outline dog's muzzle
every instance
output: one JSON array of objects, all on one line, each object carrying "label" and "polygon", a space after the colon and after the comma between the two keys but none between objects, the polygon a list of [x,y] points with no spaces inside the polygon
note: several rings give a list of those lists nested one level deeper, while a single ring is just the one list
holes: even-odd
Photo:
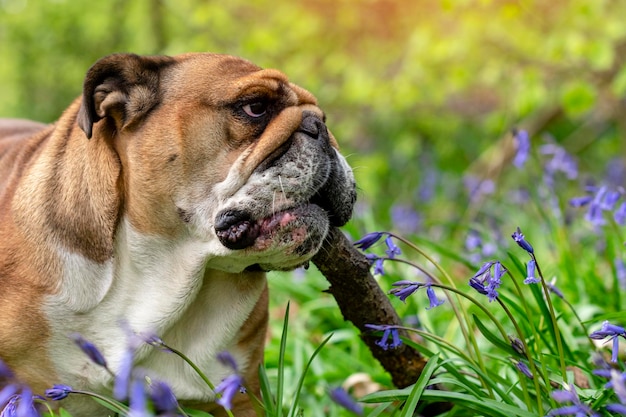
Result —
[{"label": "dog's muzzle", "polygon": [[[301,227],[305,227],[310,235],[308,239],[317,242],[308,244],[298,250],[303,252],[318,244],[324,237],[329,224],[335,226],[342,226],[350,219],[356,198],[354,181],[349,166],[331,145],[327,128],[323,121],[314,113],[305,111],[299,128],[288,140],[268,156],[255,170],[255,174],[274,177],[274,183],[280,183],[280,190],[293,204],[288,207],[282,207],[275,211],[270,207],[259,207],[265,204],[262,199],[245,207],[240,207],[224,210],[217,215],[215,221],[215,231],[221,243],[229,249],[238,250],[251,247],[260,240],[267,240],[276,234],[277,230]],[[298,175],[309,180],[299,184]],[[324,228],[323,235],[316,230]],[[273,210],[267,215],[268,209]]]}]

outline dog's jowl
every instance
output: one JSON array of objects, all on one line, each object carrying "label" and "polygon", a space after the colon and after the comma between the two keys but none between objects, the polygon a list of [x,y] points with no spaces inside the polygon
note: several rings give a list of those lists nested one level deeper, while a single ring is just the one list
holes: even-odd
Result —
[{"label": "dog's jowl", "polygon": [[[354,176],[325,124],[325,116],[311,93],[291,83],[280,71],[261,68],[231,55],[189,54],[173,57],[145,57],[121,54],[101,58],[87,73],[82,94],[52,126],[21,120],[0,120],[0,359],[38,394],[57,383],[110,396],[115,380],[105,369],[91,362],[70,338],[77,333],[100,349],[113,373],[119,371],[133,335],[157,334],[169,345],[187,354],[215,384],[233,371],[215,358],[225,350],[233,356],[250,395],[258,395],[257,367],[262,361],[267,315],[267,288],[265,271],[293,269],[306,263],[319,249],[330,226],[340,226],[349,220],[355,200]],[[214,395],[194,371],[178,357],[143,344],[135,350],[135,363],[153,380],[166,381],[179,399],[192,406],[220,414]],[[107,411],[83,396],[71,396],[60,403],[76,417],[108,415]],[[249,395],[238,393],[233,404],[234,415],[254,415]]]}]

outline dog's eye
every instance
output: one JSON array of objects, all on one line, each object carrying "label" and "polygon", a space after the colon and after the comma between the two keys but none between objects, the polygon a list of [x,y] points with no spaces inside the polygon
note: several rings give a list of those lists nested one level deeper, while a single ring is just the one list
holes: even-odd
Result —
[{"label": "dog's eye", "polygon": [[267,111],[267,105],[264,101],[260,101],[247,104],[242,107],[244,111],[248,116],[256,118],[263,116]]}]

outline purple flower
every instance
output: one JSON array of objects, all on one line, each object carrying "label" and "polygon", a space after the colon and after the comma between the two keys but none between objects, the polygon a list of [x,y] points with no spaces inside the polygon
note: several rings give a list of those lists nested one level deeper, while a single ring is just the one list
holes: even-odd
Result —
[{"label": "purple flower", "polygon": [[587,205],[593,201],[593,197],[591,196],[583,196],[579,197],[575,197],[569,200],[569,205],[576,208],[583,207]]},{"label": "purple flower", "polygon": [[[118,365],[113,388],[113,395],[115,399],[122,401],[128,398],[129,392],[129,387],[131,384],[131,379],[134,361],[135,353],[137,349],[144,340],[130,329],[127,323],[123,323],[122,326],[127,334],[127,345],[121,357]],[[157,339],[153,339],[154,342]]]},{"label": "purple flower", "polygon": [[623,416],[626,416],[626,405],[618,404],[608,404],[606,408],[608,412],[616,413]]},{"label": "purple flower", "polygon": [[517,227],[517,231],[512,234],[512,237],[514,240],[519,246],[530,254],[534,253],[533,247],[526,241],[519,227]]},{"label": "purple flower", "polygon": [[9,400],[18,392],[19,387],[15,384],[8,384],[0,390],[0,407],[6,405]]},{"label": "purple flower", "polygon": [[234,358],[229,352],[225,351],[218,353],[217,357],[218,361],[224,365],[229,367],[236,372],[238,371],[238,367],[236,362]]},{"label": "purple flower", "polygon": [[392,286],[397,287],[390,290],[388,294],[392,294],[396,296],[403,302],[411,295],[420,288],[426,286],[426,284],[418,282],[409,281],[404,279],[403,281],[399,281],[392,284]]},{"label": "purple flower", "polygon": [[152,416],[152,413],[148,410],[147,397],[143,378],[133,378],[130,384],[129,405],[129,417],[145,417]]},{"label": "purple flower", "polygon": [[611,370],[611,382],[613,389],[621,404],[626,405],[626,373],[620,373],[615,370]]},{"label": "purple flower", "polygon": [[595,226],[601,226],[607,223],[605,219],[604,219],[602,210],[601,206],[594,201],[590,204],[587,212],[584,217],[588,221]]},{"label": "purple flower", "polygon": [[488,279],[486,288],[488,297],[490,302],[494,301],[498,296],[497,290],[501,284],[501,279],[502,275],[506,272],[506,270],[499,261],[494,264],[494,272],[492,276]]},{"label": "purple flower", "polygon": [[[375,331],[382,331],[383,333],[381,338],[376,344],[385,350],[398,348],[402,343],[399,336],[398,330],[395,326],[391,325],[381,325],[365,324],[365,327],[369,328]],[[391,339],[391,342],[388,340]]]},{"label": "purple flower", "polygon": [[523,356],[526,356],[524,345],[521,340],[513,336],[509,335],[509,339],[511,344],[511,347],[519,354]]},{"label": "purple flower", "polygon": [[528,366],[523,362],[517,361],[515,364],[516,368],[523,374],[530,379],[533,379],[534,377]]},{"label": "purple flower", "polygon": [[36,409],[33,400],[34,398],[32,392],[29,387],[24,387],[20,396],[19,402],[16,408],[16,417],[39,417],[40,415]]},{"label": "purple flower", "polygon": [[480,268],[469,281],[469,285],[481,294],[487,295],[488,293],[485,287],[485,282],[489,280],[491,275],[490,270],[494,262],[489,261],[483,264]]},{"label": "purple flower", "polygon": [[621,194],[620,192],[615,190],[610,190],[612,191],[607,191],[606,196],[605,194],[604,198],[601,203],[601,206],[603,210],[609,210],[609,211],[614,209],[616,204],[619,200],[621,198]]},{"label": "purple flower", "polygon": [[14,374],[10,368],[0,359],[0,381],[5,380],[9,380],[14,378]]},{"label": "purple flower", "polygon": [[606,338],[610,341],[612,340],[613,344],[612,349],[612,355],[611,362],[616,363],[617,361],[619,346],[619,336],[626,338],[626,331],[623,327],[610,324],[608,321],[604,321],[600,330],[591,333],[589,337],[595,340],[600,340]]},{"label": "purple flower", "polygon": [[58,401],[63,399],[67,397],[73,391],[72,387],[66,385],[58,384],[49,389],[45,390],[45,397],[46,397],[54,401]]},{"label": "purple flower", "polygon": [[17,406],[20,399],[20,395],[19,394],[15,394],[10,397],[8,401],[4,407],[0,412],[0,417],[17,417]]},{"label": "purple flower", "polygon": [[411,207],[403,205],[394,205],[391,209],[391,219],[396,230],[401,230],[403,234],[408,234],[417,232],[419,230],[422,220],[420,215]]},{"label": "purple flower", "polygon": [[536,278],[535,275],[536,264],[534,259],[532,259],[528,261],[527,266],[527,278],[523,281],[525,285],[526,284],[536,284],[541,282],[540,279]]},{"label": "purple flower", "polygon": [[529,136],[526,130],[514,130],[513,135],[516,142],[517,151],[512,163],[518,168],[522,168],[524,164],[528,158],[530,151],[530,143]]},{"label": "purple flower", "polygon": [[388,249],[386,251],[387,256],[391,259],[395,258],[396,255],[400,255],[402,253],[399,247],[395,245],[393,241],[391,236],[387,236],[385,240],[386,245]]},{"label": "purple flower", "polygon": [[425,308],[428,310],[436,307],[444,303],[446,301],[442,299],[437,299],[436,295],[431,285],[427,285],[427,291],[426,289],[428,300],[429,298],[429,307]]},{"label": "purple flower", "polygon": [[362,406],[355,401],[342,387],[337,387],[330,390],[329,393],[330,396],[333,401],[344,408],[358,415],[362,415],[364,411]]},{"label": "purple flower", "polygon": [[552,282],[548,283],[547,284],[549,291],[556,295],[558,297],[562,299],[564,299],[564,295],[561,290],[556,287],[554,283],[555,280],[553,278]]},{"label": "purple flower", "polygon": [[573,414],[577,417],[592,416],[598,416],[598,414],[594,413],[588,406],[582,403],[577,394],[574,387],[570,385],[566,385],[566,389],[555,391],[552,394],[553,399],[559,403],[565,403],[570,402],[573,404],[552,410],[548,414],[548,416],[569,415]]},{"label": "purple flower", "polygon": [[375,260],[374,267],[374,275],[384,275],[384,270],[383,265],[384,259],[382,258],[378,258]]},{"label": "purple flower", "polygon": [[98,365],[108,369],[106,361],[102,353],[98,350],[94,344],[84,339],[79,333],[75,333],[69,336],[69,337],[89,358],[92,362]]},{"label": "purple flower", "polygon": [[395,288],[389,291],[389,294],[392,294],[396,296],[403,302],[405,302],[407,298],[420,288],[426,287],[427,297],[428,297],[430,306],[426,309],[431,309],[440,305],[444,303],[444,300],[437,299],[436,295],[430,283],[423,283],[405,280],[401,280],[392,284]]},{"label": "purple flower", "polygon": [[622,202],[618,208],[613,212],[613,218],[616,223],[621,226],[622,226],[626,225],[626,202]]},{"label": "purple flower", "polygon": [[466,237],[465,242],[465,246],[466,250],[471,251],[478,249],[482,246],[482,240],[480,235],[476,230],[472,229],[470,229],[467,236]]},{"label": "purple flower", "polygon": [[172,414],[177,412],[179,406],[176,398],[172,390],[168,384],[162,381],[153,381],[150,386],[150,393],[149,395],[155,408],[155,411],[159,414]]},{"label": "purple flower", "polygon": [[381,239],[384,234],[383,232],[374,232],[366,234],[363,238],[356,241],[353,245],[358,248],[362,250],[367,250]]},{"label": "purple flower", "polygon": [[578,177],[578,168],[576,160],[563,148],[553,143],[549,143],[540,147],[540,153],[544,155],[552,155],[552,157],[544,166],[546,172],[552,177],[557,171],[565,174],[566,178],[572,180]]},{"label": "purple flower", "polygon": [[221,382],[215,389],[215,394],[221,394],[220,398],[218,398],[216,402],[220,405],[226,409],[231,410],[232,408],[232,401],[237,392],[245,392],[245,388],[243,386],[243,379],[237,374],[231,374],[223,380]]},{"label": "purple flower", "polygon": [[[501,284],[501,277],[507,271],[500,262],[497,261],[485,263],[469,281],[469,285],[481,294],[487,295],[490,302],[494,301],[498,296],[497,290]],[[492,276],[491,270],[492,266],[494,271]]]}]

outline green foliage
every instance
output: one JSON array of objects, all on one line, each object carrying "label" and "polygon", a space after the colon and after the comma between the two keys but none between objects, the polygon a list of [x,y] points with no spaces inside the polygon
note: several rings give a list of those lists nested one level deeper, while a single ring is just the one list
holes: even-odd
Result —
[{"label": "green foliage", "polygon": [[[577,0],[538,1],[454,0],[374,0],[256,1],[154,0],[91,2],[63,0],[0,0],[0,115],[52,122],[80,92],[84,73],[95,60],[108,53],[175,54],[190,51],[208,51],[241,55],[262,66],[280,68],[294,81],[313,92],[326,112],[329,124],[356,172],[360,203],[354,221],[344,229],[355,238],[365,231],[386,230],[400,232],[433,257],[460,290],[482,260],[463,246],[469,229],[475,229],[494,249],[486,258],[498,258],[510,268],[511,277],[500,295],[511,316],[493,303],[482,307],[451,294],[449,304],[427,312],[422,297],[410,297],[405,304],[392,300],[407,324],[417,323],[422,344],[407,340],[429,358],[439,354],[434,380],[452,391],[414,388],[392,390],[390,379],[370,354],[353,327],[343,321],[320,273],[270,274],[272,320],[265,367],[264,398],[282,394],[282,404],[299,404],[307,416],[348,416],[328,398],[328,387],[344,384],[353,374],[367,374],[367,381],[349,386],[350,392],[387,389],[364,397],[365,402],[381,404],[368,409],[368,415],[400,415],[404,400],[451,401],[458,407],[449,415],[537,415],[537,407],[555,407],[549,396],[549,382],[572,381],[574,371],[561,372],[561,360],[585,374],[589,387],[579,391],[582,399],[598,406],[611,400],[602,393],[603,381],[592,375],[586,326],[595,329],[602,320],[621,320],[626,299],[613,260],[624,259],[624,230],[611,222],[597,229],[581,219],[582,211],[567,206],[567,200],[582,193],[581,184],[603,182],[611,166],[624,161],[626,150],[624,115],[626,28],[626,2]],[[571,182],[558,175],[556,188],[544,187],[545,156],[535,151],[530,169],[517,170],[508,166],[515,146],[505,132],[517,126],[529,129],[535,149],[548,138],[575,157],[583,174]],[[553,300],[560,333],[558,338],[540,287],[516,289],[512,283],[525,275],[524,264],[503,239],[519,224],[532,239],[547,281],[554,279],[566,298]],[[541,378],[539,389],[515,370],[511,358],[518,360],[497,325],[514,334],[512,316],[527,339]],[[387,290],[395,279],[412,279],[414,272],[393,263],[379,282]],[[471,196],[462,180],[474,177],[493,184],[493,194]],[[400,226],[392,211],[402,204],[420,215],[415,227]],[[288,299],[292,302],[289,331],[290,345],[281,345],[283,307]],[[616,187],[625,185],[623,170],[611,184]],[[460,306],[460,314],[449,309],[452,300]]]}]

